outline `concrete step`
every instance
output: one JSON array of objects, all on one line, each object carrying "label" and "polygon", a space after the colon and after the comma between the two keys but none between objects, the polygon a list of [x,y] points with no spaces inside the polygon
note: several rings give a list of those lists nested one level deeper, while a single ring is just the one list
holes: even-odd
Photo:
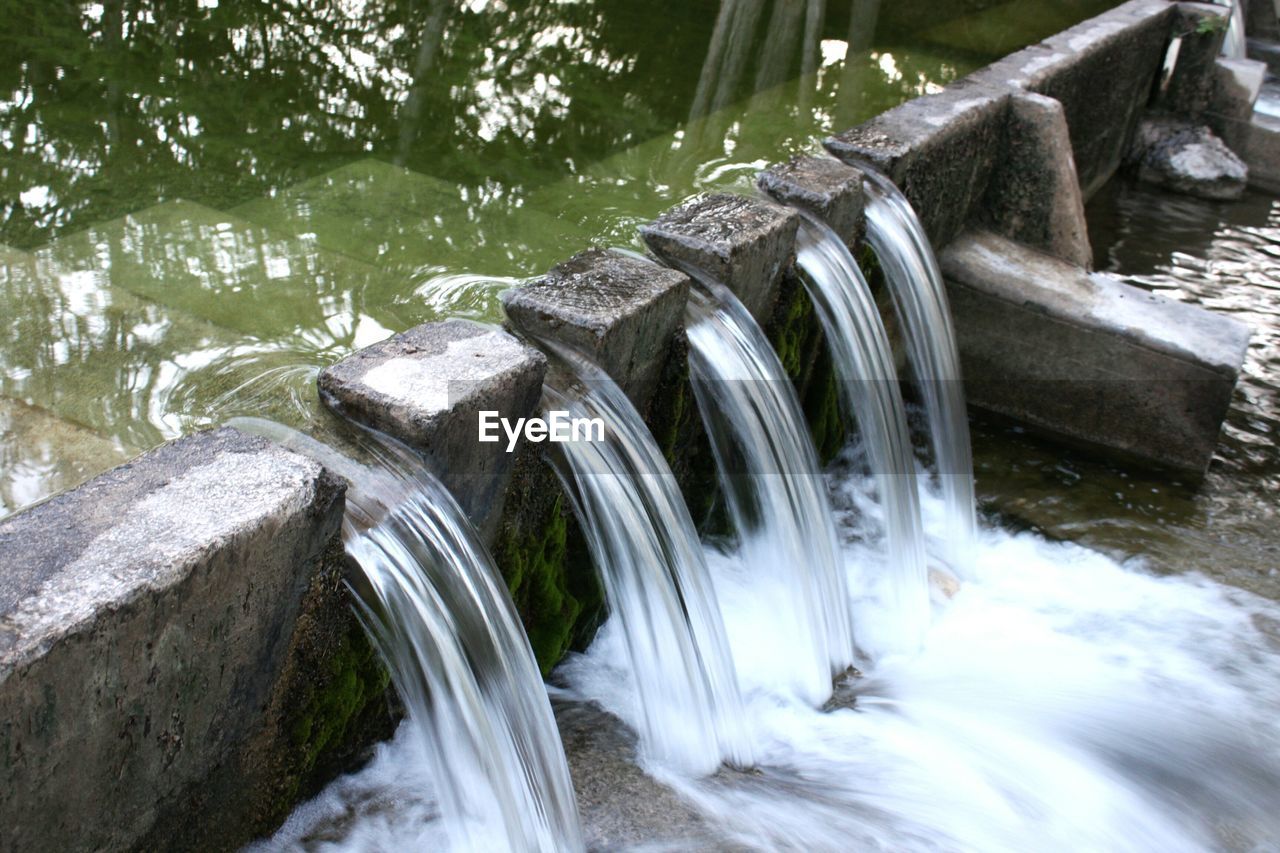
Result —
[{"label": "concrete step", "polygon": [[373,265],[411,283],[398,295],[396,302],[418,302],[415,323],[452,314],[487,320],[501,319],[495,295],[505,282],[486,287],[478,278],[525,277],[540,274],[586,241],[581,229],[567,219],[515,202],[509,197],[469,189],[373,159],[361,160],[232,209],[235,214],[265,226],[314,239],[318,246]]},{"label": "concrete step", "polygon": [[99,275],[106,287],[127,292],[242,334],[307,351],[344,352],[381,339],[406,323],[405,311],[392,304],[402,283],[368,265],[322,248],[313,240],[266,229],[239,217],[186,201],[175,199],[57,240],[36,253],[62,270]]},{"label": "concrete step", "polygon": [[939,253],[953,314],[969,404],[1020,420],[1066,438],[1193,475],[1202,475],[1209,464],[1244,358],[1251,330],[1239,320],[1134,287],[1104,274],[1095,274],[986,231],[969,231]]}]

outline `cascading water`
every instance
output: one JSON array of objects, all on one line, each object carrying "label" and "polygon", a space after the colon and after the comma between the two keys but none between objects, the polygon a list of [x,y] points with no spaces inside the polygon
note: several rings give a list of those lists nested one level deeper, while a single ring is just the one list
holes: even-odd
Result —
[{"label": "cascading water", "polygon": [[796,689],[811,703],[820,703],[831,694],[831,675],[852,665],[854,654],[848,590],[838,552],[833,516],[817,457],[794,388],[763,332],[740,301],[724,287],[689,269],[700,283],[690,297],[687,312],[691,380],[711,442],[726,499],[747,562],[757,574],[759,593],[773,602],[772,626],[781,635],[803,637],[805,651],[792,660],[790,676]]},{"label": "cascading water", "polygon": [[609,607],[621,626],[635,681],[640,733],[644,756],[660,764],[696,773],[711,773],[725,761],[744,768],[755,760],[743,724],[742,702],[714,591],[697,534],[672,473],[634,405],[614,381],[580,355],[546,342],[577,379],[573,394],[549,385],[544,390],[546,408],[567,412],[575,419],[600,419],[604,425],[604,441],[573,441],[562,444],[563,464],[556,467],[574,506],[606,590]]},{"label": "cascading water", "polygon": [[[398,846],[438,846],[442,839],[454,850],[562,851],[583,849],[574,794],[560,739],[535,660],[506,589],[472,526],[447,490],[406,452],[382,444],[378,468],[369,468],[297,432],[270,422],[237,418],[234,426],[264,435],[314,458],[350,482],[343,531],[345,547],[367,577],[372,596],[358,604],[362,621],[389,670],[407,714],[399,749],[430,765],[439,822],[420,821],[379,836],[376,822],[356,823],[343,845],[355,849],[376,849],[390,842]],[[407,791],[408,800],[423,792]]]},{"label": "cascading water", "polygon": [[956,339],[943,280],[928,238],[910,203],[893,182],[872,167],[862,165],[865,174],[867,239],[881,264],[904,334],[908,354],[923,398],[947,519],[943,534],[956,569],[963,573],[976,528],[972,457]]},{"label": "cascading water", "polygon": [[[869,287],[847,247],[829,227],[805,215],[798,234],[797,263],[804,273],[802,279],[816,307],[840,382],[841,400],[847,417],[857,423],[880,498],[889,548],[891,587],[887,620],[899,625],[900,636],[914,648],[921,640],[929,620],[928,574],[915,465],[907,419],[888,337]],[[860,634],[859,643],[866,649],[872,642]]]}]

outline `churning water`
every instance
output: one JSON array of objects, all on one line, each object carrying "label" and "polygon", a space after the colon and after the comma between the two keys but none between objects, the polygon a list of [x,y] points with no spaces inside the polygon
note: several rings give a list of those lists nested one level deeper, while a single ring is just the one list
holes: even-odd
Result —
[{"label": "churning water", "polygon": [[546,408],[568,411],[572,417],[601,418],[606,425],[605,440],[563,443],[564,465],[557,466],[567,493],[571,496],[595,564],[604,584],[608,604],[623,633],[631,682],[641,712],[637,720],[644,759],[696,772],[711,773],[724,761],[747,767],[753,762],[752,747],[742,731],[742,701],[717,602],[696,530],[672,473],[638,411],[618,385],[593,364],[566,350],[557,350],[562,362],[572,367],[577,381],[573,389],[545,388]]},{"label": "churning water", "polygon": [[907,351],[926,410],[935,462],[949,521],[942,535],[951,545],[948,555],[959,571],[964,572],[965,552],[976,528],[972,457],[957,345],[944,283],[928,238],[908,200],[890,180],[870,166],[864,166],[866,198],[866,236],[881,265],[903,331]]},{"label": "churning water", "polygon": [[896,619],[900,619],[904,642],[917,645],[928,621],[928,576],[915,462],[903,399],[886,330],[868,284],[846,246],[829,227],[805,215],[798,236],[797,263],[805,274],[803,279],[822,324],[837,374],[846,418],[857,425],[881,499],[875,516],[881,519],[887,533]]},{"label": "churning water", "polygon": [[800,638],[805,652],[793,658],[790,681],[810,703],[821,703],[831,694],[831,675],[852,664],[853,641],[844,576],[839,567],[833,515],[823,484],[818,460],[794,388],[766,337],[742,303],[726,288],[701,276],[687,307],[687,334],[690,346],[690,377],[711,444],[728,507],[740,540],[743,559],[761,594],[772,602],[769,616],[761,621],[757,630],[784,638]]},{"label": "churning water", "polygon": [[[507,591],[472,526],[447,490],[407,454],[388,449],[372,469],[292,430],[268,422],[240,420],[233,425],[263,434],[314,457],[350,482],[342,533],[346,549],[361,568],[373,594],[358,601],[362,621],[389,670],[407,716],[392,748],[384,749],[366,775],[388,784],[356,800],[365,804],[363,819],[350,821],[343,842],[354,850],[449,846],[454,849],[551,851],[583,849],[575,801],[561,742],[535,660]],[[287,847],[314,840],[353,812],[351,792],[360,790],[360,783],[346,780],[299,810],[264,849]],[[401,773],[386,773],[387,761],[404,762]],[[383,818],[391,802],[398,819],[391,825]]]},{"label": "churning water", "polygon": [[[758,747],[758,771],[696,777],[669,770],[657,774],[698,807],[726,838],[752,849],[843,850],[1251,850],[1280,838],[1274,804],[1280,777],[1280,607],[1198,577],[1162,578],[1126,569],[1094,552],[1037,538],[986,530],[975,542],[970,577],[952,600],[941,596],[921,652],[861,663],[864,669],[841,707],[819,711],[787,690],[785,662],[810,652],[803,638],[780,639],[759,632],[775,607],[742,573],[738,554],[711,553],[711,565],[746,697],[747,724]],[[617,684],[617,637],[607,629],[588,653],[565,666],[576,691],[628,719],[625,690]],[[856,621],[880,621],[886,604],[867,570],[879,561],[843,527],[851,540],[842,550]],[[831,482],[844,501],[861,502],[865,484],[858,477]],[[928,517],[945,524],[940,498],[928,496]]]}]

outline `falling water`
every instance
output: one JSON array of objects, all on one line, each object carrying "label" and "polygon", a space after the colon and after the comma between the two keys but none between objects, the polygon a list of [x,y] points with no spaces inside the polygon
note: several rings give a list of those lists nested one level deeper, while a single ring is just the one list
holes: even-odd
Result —
[{"label": "falling water", "polygon": [[948,521],[943,533],[956,568],[963,571],[976,528],[972,457],[958,352],[950,310],[940,270],[923,227],[906,198],[888,178],[869,166],[861,166],[865,174],[867,238],[885,272],[888,287],[903,328],[908,354],[916,375],[928,417],[930,434]]},{"label": "falling water", "polygon": [[600,418],[606,426],[604,441],[575,441],[558,445],[564,450],[564,466],[557,467],[577,513],[605,587],[611,611],[621,624],[640,707],[640,736],[645,757],[663,766],[710,774],[725,760],[743,768],[754,762],[743,724],[742,702],[715,595],[698,536],[671,471],[635,407],[615,382],[584,358],[545,342],[576,375],[578,396],[550,386],[545,389],[546,406],[578,418]]},{"label": "falling water", "polygon": [[[901,625],[901,638],[911,647],[918,646],[928,622],[930,604],[922,518],[907,419],[887,334],[869,287],[847,247],[829,227],[806,215],[799,231],[797,262],[805,274],[803,281],[816,307],[840,381],[841,399],[847,416],[857,423],[880,495],[890,554],[893,619]],[[868,640],[858,637],[865,649]]]},{"label": "falling water", "polygon": [[[452,850],[583,850],[574,795],[561,743],[535,660],[511,601],[484,546],[450,493],[406,451],[382,444],[379,467],[370,468],[285,427],[265,421],[238,419],[234,425],[269,437],[313,457],[350,482],[342,533],[346,549],[363,571],[373,594],[358,603],[361,619],[388,668],[407,713],[415,744],[412,752],[430,764],[441,827],[419,824],[416,832],[443,832]],[[350,837],[347,846],[358,849],[371,845],[370,838]]]},{"label": "falling water", "polygon": [[692,271],[700,283],[688,302],[687,332],[691,348],[690,374],[700,410],[711,441],[727,503],[749,565],[759,573],[760,595],[771,596],[773,627],[779,634],[804,638],[805,651],[794,658],[791,675],[795,687],[809,702],[820,703],[831,693],[831,675],[851,665],[854,648],[843,567],[840,562],[833,517],[817,457],[794,388],[764,334],[742,304],[725,288]]}]

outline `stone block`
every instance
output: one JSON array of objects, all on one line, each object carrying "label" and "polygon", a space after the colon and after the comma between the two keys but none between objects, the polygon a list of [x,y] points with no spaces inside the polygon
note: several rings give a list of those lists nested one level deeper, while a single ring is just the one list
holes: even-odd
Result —
[{"label": "stone block", "polygon": [[1248,59],[1234,60],[1220,57],[1214,62],[1212,80],[1212,95],[1206,117],[1210,126],[1233,150],[1240,151],[1247,147],[1255,106],[1267,74],[1266,67],[1263,63]]},{"label": "stone block", "polygon": [[1275,41],[1280,41],[1280,5],[1273,0],[1245,0],[1245,30],[1250,36]]},{"label": "stone block", "polygon": [[547,364],[544,356],[503,331],[464,320],[449,320],[421,325],[359,351],[322,371],[317,380],[322,401],[335,412],[385,433],[424,453],[430,464],[486,539],[491,539],[499,519],[515,453],[507,453],[507,441],[479,442],[479,412],[491,410],[512,421],[535,413]]},{"label": "stone block", "polygon": [[1159,109],[1194,119],[1208,110],[1213,91],[1214,65],[1221,53],[1230,12],[1230,8],[1207,3],[1184,3],[1177,3],[1170,49],[1174,54],[1172,68],[1167,69],[1169,76],[1163,81],[1156,105]]},{"label": "stone block", "polygon": [[760,173],[756,182],[761,190],[781,203],[794,206],[806,211],[829,226],[853,249],[860,243],[865,228],[863,178],[859,171],[832,158],[801,156]]},{"label": "stone block", "polygon": [[1237,320],[1135,288],[1104,275],[1096,275],[988,232],[971,232],[948,247],[940,256],[956,326],[966,390],[970,403],[1029,423],[1055,434],[1145,462],[1197,475],[1203,474],[1213,453],[1245,353],[1250,330]]},{"label": "stone block", "polygon": [[641,411],[646,408],[671,347],[672,337],[682,322],[690,284],[688,276],[645,259],[593,248],[555,267],[541,280],[503,292],[502,300],[511,325],[532,337],[561,343],[589,357],[622,387]]},{"label": "stone block", "polygon": [[793,259],[799,214],[767,201],[726,194],[712,194],[672,209],[641,229],[642,238],[655,254],[678,268],[686,265],[702,272],[726,286],[738,296],[759,322],[767,323],[777,299],[782,275]]},{"label": "stone block", "polygon": [[934,245],[943,245],[958,235],[979,210],[1000,151],[1010,90],[962,79],[939,93],[911,100],[825,142],[826,149],[846,163],[869,162],[887,174],[898,185],[914,207]]},{"label": "stone block", "polygon": [[270,826],[254,825],[255,816],[270,808],[262,775],[282,776],[299,744],[273,737],[275,703],[308,586],[336,544],[343,507],[341,484],[313,461],[230,429],[219,429],[167,444],[80,487],[0,522],[0,814],[5,850],[162,849],[182,846],[175,838],[200,838],[206,846],[237,846]]},{"label": "stone block", "polygon": [[1273,193],[1280,193],[1280,118],[1255,112],[1250,122],[1248,134],[1243,143],[1241,152],[1249,168],[1250,185]]},{"label": "stone block", "polygon": [[1135,139],[1133,156],[1140,180],[1165,187],[1171,190],[1211,200],[1234,200],[1242,195],[1248,182],[1248,169],[1244,162],[1220,139],[1207,128],[1173,118],[1149,118],[1141,122]]},{"label": "stone block", "polygon": [[1052,97],[1063,104],[1081,188],[1086,200],[1115,173],[1128,149],[1138,117],[1148,103],[1162,67],[1176,7],[1165,0],[1132,0],[975,72],[968,79],[991,86],[1012,87]]},{"label": "stone block", "polygon": [[1092,261],[1083,201],[1075,166],[1064,110],[1060,102],[1040,95],[1018,92],[1010,98],[1001,156],[995,164],[983,205],[985,219],[993,229],[1010,238],[1082,267],[1088,267]]}]

